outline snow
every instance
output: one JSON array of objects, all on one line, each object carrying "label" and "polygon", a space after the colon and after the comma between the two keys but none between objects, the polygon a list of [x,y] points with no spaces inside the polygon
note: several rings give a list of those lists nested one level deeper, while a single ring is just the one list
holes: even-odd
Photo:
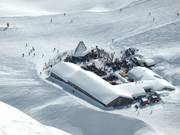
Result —
[{"label": "snow", "polygon": [[128,76],[129,78],[135,80],[133,81],[137,81],[137,84],[142,85],[143,88],[146,89],[152,89],[153,91],[170,90],[174,90],[175,88],[174,86],[167,81],[165,80],[157,74],[155,73],[151,70],[147,68],[143,67],[135,67],[128,72]]},{"label": "snow", "polygon": [[157,74],[153,72],[153,71],[149,69],[144,67],[141,67],[137,66],[139,67],[135,67],[128,72],[128,76],[130,79],[134,79],[134,81],[145,80],[155,80],[156,78],[160,78],[161,80],[161,77]]},{"label": "snow", "polygon": [[0,116],[0,134],[5,135],[13,135],[11,134],[18,135],[30,135],[28,134],[35,135],[70,135],[70,134],[58,129],[51,127],[46,126],[38,122],[22,112],[15,108],[9,105],[2,102],[0,102],[0,109],[1,107]]},{"label": "snow", "polygon": [[130,83],[125,83],[118,85],[113,86],[115,87],[120,91],[124,91],[128,93],[133,97],[136,97],[146,95],[146,94],[143,87],[142,86],[137,83],[139,82],[128,82]]},{"label": "snow", "polygon": [[[180,108],[179,88],[180,86],[180,56],[179,58],[180,50],[180,18],[176,15],[179,10],[180,0],[134,0],[123,0],[119,1],[115,0],[75,0],[42,0],[35,1],[23,0],[1,0],[0,5],[0,20],[0,27],[5,27],[7,22],[10,22],[10,28],[6,31],[0,31],[0,72],[0,80],[7,85],[0,86],[0,100],[12,105],[44,124],[59,128],[74,134],[95,135],[93,134],[104,135],[115,135],[120,132],[125,135],[157,133],[161,135],[177,135],[180,131],[180,114],[179,116]],[[74,48],[82,39],[88,47],[98,45],[105,48],[119,53],[123,48],[132,47],[138,48],[143,55],[154,59],[157,64],[154,69],[158,74],[172,83],[178,89],[170,96],[166,97],[164,104],[150,107],[145,109],[139,110],[139,114],[133,109],[116,110],[116,114],[112,111],[107,111],[101,110],[65,92],[69,88],[65,87],[58,87],[41,80],[38,75],[44,62],[55,55],[52,51],[54,47],[62,51],[68,50]],[[20,58],[22,53],[26,52],[24,45],[27,43],[36,48],[36,57],[27,56],[27,52],[25,58]],[[107,12],[96,12],[98,8],[102,11],[102,8],[108,10]],[[32,17],[27,15],[43,15],[45,12],[46,16],[40,16]],[[90,12],[87,10],[96,8],[95,12]],[[15,82],[23,82],[21,85],[15,85]],[[27,77],[31,79],[32,83],[28,83]],[[51,15],[47,15],[56,12],[61,14]],[[67,17],[63,16],[63,12],[67,12]],[[52,17],[54,23],[49,23]],[[45,58],[41,57],[44,52]],[[151,109],[154,112],[150,115]],[[33,12],[26,13],[28,10]],[[13,85],[10,84],[13,79]],[[151,16],[148,15],[151,11]]]},{"label": "snow", "polygon": [[145,80],[137,82],[137,84],[138,84],[144,88],[145,89],[151,89],[153,91],[164,91],[162,90],[167,91],[165,90],[169,91],[168,90],[170,91],[175,90],[175,87],[171,85],[171,84],[166,81],[162,79],[161,80],[157,79],[159,80]]},{"label": "snow", "polygon": [[102,102],[106,105],[107,105],[114,100],[119,97],[132,98],[132,96],[128,93],[127,93],[120,89],[120,90],[117,89],[107,82],[97,75],[91,72],[83,70],[79,66],[72,63],[64,62],[60,62],[49,71],[55,74],[67,82],[70,82],[74,84],[82,89]]}]

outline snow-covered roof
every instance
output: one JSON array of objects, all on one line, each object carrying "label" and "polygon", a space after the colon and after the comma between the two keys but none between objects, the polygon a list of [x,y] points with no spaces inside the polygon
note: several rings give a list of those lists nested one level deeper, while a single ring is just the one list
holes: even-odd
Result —
[{"label": "snow-covered roof", "polygon": [[25,114],[19,110],[9,105],[2,102],[0,102],[0,109],[1,107],[0,116],[0,134],[3,135],[70,135],[70,134],[63,131],[59,129],[57,129],[53,127],[46,126],[40,123],[29,116]]},{"label": "snow-covered roof", "polygon": [[122,90],[130,94],[131,95],[133,96],[131,97],[136,97],[146,95],[146,93],[142,86],[140,84],[139,86],[137,82],[128,82],[130,83],[125,83],[118,85],[114,85],[114,87],[119,88],[117,89]]},{"label": "snow-covered roof", "polygon": [[165,80],[161,79],[157,80],[145,80],[136,82],[139,84],[137,85],[139,85],[145,89],[151,89],[153,91],[170,90],[174,90],[176,88],[174,86],[169,83]]},{"label": "snow-covered roof", "polygon": [[85,45],[83,41],[80,41],[74,52],[74,55],[72,56],[77,57],[82,57],[89,53],[89,50]]},{"label": "snow-covered roof", "polygon": [[166,89],[173,90],[176,88],[167,81],[157,74],[155,73],[151,70],[147,68],[143,67],[134,67],[133,69],[129,71],[128,76],[129,78],[135,80],[133,81],[138,81],[139,85],[141,85],[144,89],[161,90]]},{"label": "snow-covered roof", "polygon": [[82,89],[92,96],[94,97],[103,103],[107,105],[114,100],[119,97],[132,98],[132,97],[129,93],[119,89],[115,88],[115,87],[104,80],[97,75],[91,72],[83,70],[79,66],[72,63],[64,62],[60,62],[51,69],[51,73],[52,72],[67,82],[69,81]]},{"label": "snow-covered roof", "polygon": [[133,67],[133,69],[132,69],[128,72],[128,76],[131,80],[132,79],[136,81],[143,80],[154,80],[156,78],[162,78],[157,74],[155,73],[151,70],[145,67],[144,67],[136,66],[138,67]]}]

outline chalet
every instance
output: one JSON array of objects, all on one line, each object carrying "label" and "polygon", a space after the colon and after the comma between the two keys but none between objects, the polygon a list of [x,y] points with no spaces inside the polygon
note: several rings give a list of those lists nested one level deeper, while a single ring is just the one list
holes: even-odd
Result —
[{"label": "chalet", "polygon": [[114,107],[127,105],[131,103],[132,99],[132,98],[131,94],[125,91],[115,87],[109,83],[107,82],[97,75],[89,71],[84,70],[77,65],[72,63],[65,62],[61,62],[57,64],[50,70],[50,77],[51,77],[59,81],[61,81],[69,85],[74,88],[78,91],[89,97],[93,100],[99,103],[105,107]]}]

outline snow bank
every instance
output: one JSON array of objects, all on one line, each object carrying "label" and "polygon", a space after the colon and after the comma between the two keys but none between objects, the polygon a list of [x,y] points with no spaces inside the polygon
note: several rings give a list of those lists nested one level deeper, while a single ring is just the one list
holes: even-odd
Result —
[{"label": "snow bank", "polygon": [[70,135],[70,134],[58,129],[51,127],[46,126],[38,122],[22,112],[11,106],[2,102],[0,102],[0,106],[1,110],[0,113],[0,134],[5,135],[27,135],[31,134],[32,135]]}]

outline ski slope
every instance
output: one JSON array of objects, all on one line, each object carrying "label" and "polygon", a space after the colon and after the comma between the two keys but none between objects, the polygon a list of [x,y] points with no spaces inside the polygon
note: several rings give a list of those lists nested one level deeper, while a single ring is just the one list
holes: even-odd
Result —
[{"label": "ski slope", "polygon": [[[84,1],[80,0],[75,2],[72,0],[64,0],[61,4],[59,0],[47,1],[35,1],[17,0],[13,1],[7,0],[1,0],[0,7],[0,44],[0,100],[14,106],[29,115],[43,124],[55,127],[76,135],[110,135],[115,135],[120,133],[124,135],[158,134],[163,135],[177,135],[180,131],[180,127],[179,106],[180,102],[179,91],[180,83],[179,79],[180,75],[180,62],[180,45],[180,17],[177,16],[177,12],[180,12],[180,0],[124,0],[120,1],[114,0],[109,1],[105,0]],[[44,62],[56,55],[53,51],[53,47],[59,49],[59,51],[63,51],[75,48],[79,41],[83,40],[88,47],[99,45],[101,47],[119,52],[123,49],[129,47],[137,47],[143,55],[155,59],[158,63],[154,70],[168,80],[177,87],[177,91],[164,99],[164,104],[141,110],[138,116],[134,109],[110,111],[101,110],[74,96],[68,92],[69,88],[64,86],[60,87],[43,80],[39,74]],[[28,56],[28,52],[32,46],[35,47],[36,57]],[[3,29],[8,21],[11,27],[4,31]],[[20,57],[25,52],[25,58]],[[29,47],[24,47],[27,42]],[[66,11],[66,16],[62,15]],[[46,55],[42,58],[42,54]]]}]

